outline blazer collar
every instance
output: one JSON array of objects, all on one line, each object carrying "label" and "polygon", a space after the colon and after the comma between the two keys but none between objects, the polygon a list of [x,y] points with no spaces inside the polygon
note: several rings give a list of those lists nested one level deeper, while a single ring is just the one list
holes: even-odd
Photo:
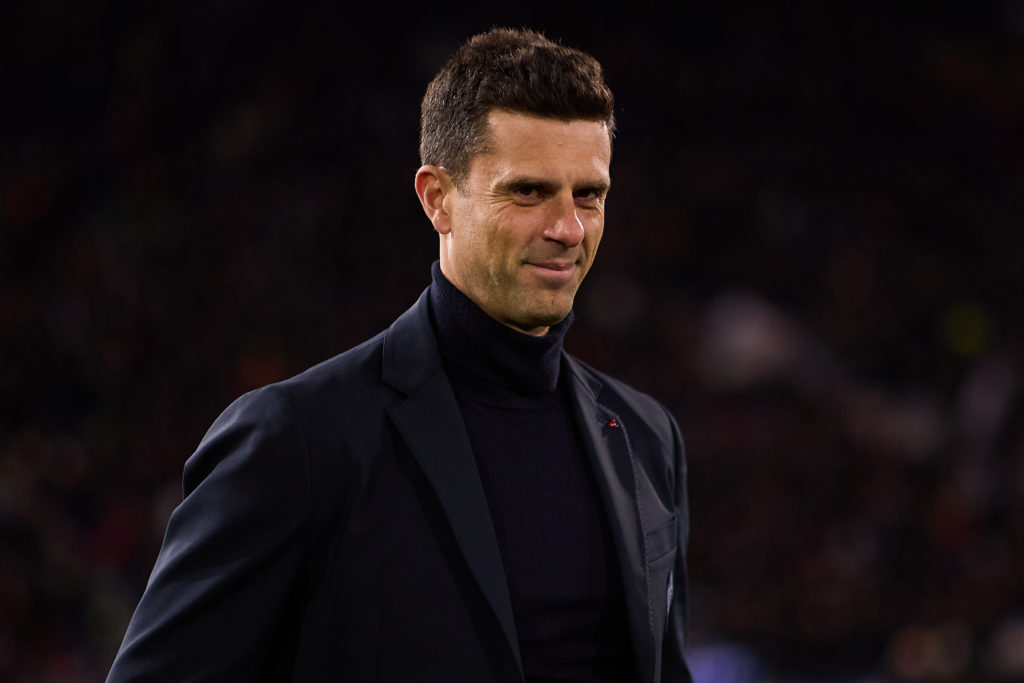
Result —
[{"label": "blazer collar", "polygon": [[495,613],[513,654],[522,679],[523,670],[507,582],[492,520],[467,433],[453,392],[445,374],[429,316],[428,293],[424,292],[414,306],[404,313],[386,332],[383,344],[382,380],[404,395],[405,399],[390,406],[387,411],[437,495],[453,531],[454,536],[471,572]]},{"label": "blazer collar", "polygon": [[563,369],[571,379],[570,392],[573,408],[585,449],[589,455],[611,528],[624,586],[629,626],[642,681],[659,681],[661,639],[655,626],[652,606],[645,522],[638,486],[639,465],[631,449],[627,428],[620,416],[600,400],[604,381],[570,356],[565,355]]}]

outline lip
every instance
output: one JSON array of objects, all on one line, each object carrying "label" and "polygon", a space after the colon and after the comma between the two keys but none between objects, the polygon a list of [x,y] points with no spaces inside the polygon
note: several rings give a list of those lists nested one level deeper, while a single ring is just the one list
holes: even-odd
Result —
[{"label": "lip", "polygon": [[526,265],[531,267],[534,271],[543,277],[554,280],[565,280],[570,278],[573,274],[576,265],[575,261],[552,260],[554,261],[532,262],[527,262]]}]

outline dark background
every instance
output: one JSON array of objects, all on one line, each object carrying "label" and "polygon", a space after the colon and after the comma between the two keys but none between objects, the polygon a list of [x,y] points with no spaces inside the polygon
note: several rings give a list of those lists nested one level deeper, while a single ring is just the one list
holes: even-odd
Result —
[{"label": "dark background", "polygon": [[522,3],[497,10],[441,6],[236,3],[5,2],[0,15],[0,681],[91,681],[103,678],[154,561],[167,517],[179,498],[182,465],[216,415],[244,390],[293,374],[380,331],[426,287],[437,241],[414,196],[419,98],[436,69],[466,37],[494,25],[528,25],[598,56],[617,97],[618,127],[606,234],[596,266],[578,298],[569,350],[663,400],[679,418],[689,449],[693,521],[690,559],[695,670],[702,681],[1005,681],[1024,679],[1024,403],[1021,399],[1024,164],[1024,2],[942,4],[698,2],[622,6]]}]

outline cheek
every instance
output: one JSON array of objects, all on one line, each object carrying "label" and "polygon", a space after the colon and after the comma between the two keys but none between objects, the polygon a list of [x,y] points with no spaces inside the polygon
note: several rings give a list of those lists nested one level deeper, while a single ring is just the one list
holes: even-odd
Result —
[{"label": "cheek", "polygon": [[522,256],[522,252],[529,249],[543,230],[543,219],[537,214],[517,215],[513,212],[507,212],[503,215],[494,218],[489,235],[490,245],[495,258],[504,259],[517,259]]},{"label": "cheek", "polygon": [[585,225],[585,236],[584,240],[591,255],[595,252],[603,236],[603,229],[604,223],[603,216],[594,219]]},{"label": "cheek", "polygon": [[472,254],[471,258],[478,263],[485,263],[492,260],[495,250],[495,245],[500,241],[501,237],[490,215],[483,212],[478,211],[473,214],[465,227],[464,236],[464,249]]}]

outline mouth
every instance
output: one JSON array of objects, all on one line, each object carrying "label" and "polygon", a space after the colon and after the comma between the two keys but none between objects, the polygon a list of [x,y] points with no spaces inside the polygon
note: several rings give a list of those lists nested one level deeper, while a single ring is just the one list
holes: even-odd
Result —
[{"label": "mouth", "polygon": [[575,271],[576,265],[575,261],[569,260],[549,260],[545,261],[538,261],[526,262],[526,266],[536,274],[547,280],[555,282],[563,282],[570,279],[573,275]]}]

